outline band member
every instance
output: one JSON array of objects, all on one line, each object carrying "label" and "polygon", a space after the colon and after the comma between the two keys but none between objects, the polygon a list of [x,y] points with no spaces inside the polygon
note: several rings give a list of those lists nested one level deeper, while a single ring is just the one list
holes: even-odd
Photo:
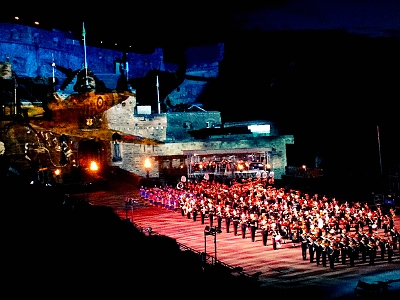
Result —
[{"label": "band member", "polygon": [[385,245],[387,254],[388,254],[388,261],[389,263],[392,262],[393,252],[393,243],[390,241],[386,241]]},{"label": "band member", "polygon": [[267,221],[266,218],[263,218],[261,222],[261,227],[262,241],[264,246],[267,246],[268,242],[268,236],[269,226]]},{"label": "band member", "polygon": [[310,263],[313,263],[314,262],[315,248],[315,243],[314,239],[310,237],[309,239],[308,237],[308,245],[309,255],[309,259]]},{"label": "band member", "polygon": [[300,236],[301,248],[302,252],[302,256],[303,260],[306,260],[307,258],[307,254],[308,242],[307,237],[306,235],[308,234],[301,234]]},{"label": "band member", "polygon": [[331,244],[329,244],[329,246],[327,248],[327,253],[329,261],[330,269],[334,269],[335,257],[335,252]]},{"label": "band member", "polygon": [[373,265],[375,264],[375,260],[377,252],[377,248],[376,244],[373,243],[373,241],[370,241],[367,247],[368,254],[369,258],[369,265]]},{"label": "band member", "polygon": [[365,263],[366,262],[367,252],[367,246],[366,239],[364,236],[359,243],[359,250],[361,254],[362,263]]},{"label": "band member", "polygon": [[247,218],[245,214],[242,214],[242,216],[240,220],[242,235],[242,239],[245,239],[246,238],[247,222]]},{"label": "band member", "polygon": [[382,262],[385,258],[386,250],[386,240],[383,239],[379,239],[378,244],[380,251],[380,255]]},{"label": "band member", "polygon": [[234,236],[237,236],[238,232],[238,228],[240,221],[240,217],[236,210],[233,210],[233,215],[232,219],[234,232]]},{"label": "band member", "polygon": [[277,235],[275,230],[272,234],[272,242],[273,250],[276,250],[277,248],[277,244],[276,237]]},{"label": "band member", "polygon": [[217,222],[217,226],[220,230],[222,227],[222,223],[223,215],[222,210],[220,205],[219,207],[218,205],[216,214]]},{"label": "band member", "polygon": [[192,213],[193,221],[196,221],[198,212],[198,207],[195,205],[192,210]]},{"label": "band member", "polygon": [[255,238],[257,226],[257,219],[255,215],[253,214],[251,214],[250,217],[249,224],[251,232],[251,238],[252,242],[254,242],[256,241]]},{"label": "band member", "polygon": [[208,209],[209,225],[211,229],[213,227],[214,215],[214,207],[210,202],[208,206],[209,207]]},{"label": "band member", "polygon": [[347,248],[347,247],[346,243],[344,239],[343,239],[339,242],[340,252],[341,260],[341,264],[344,265],[346,264]]},{"label": "band member", "polygon": [[225,219],[226,231],[226,233],[229,233],[230,229],[231,215],[230,210],[229,212],[229,207],[227,207],[225,211],[225,216],[224,214]]},{"label": "band member", "polygon": [[351,268],[352,267],[354,267],[355,258],[356,256],[356,251],[355,246],[352,241],[351,243],[350,241],[350,243],[347,248],[347,254],[349,258]]},{"label": "band member", "polygon": [[321,245],[322,249],[321,256],[322,266],[324,267],[328,266],[326,265],[327,259],[327,248],[329,245],[327,241],[326,241],[322,244]]},{"label": "band member", "polygon": [[318,238],[317,243],[315,245],[316,264],[319,265],[320,265],[321,258],[323,247],[322,243],[322,239],[320,238]]},{"label": "band member", "polygon": [[188,219],[192,218],[191,217],[192,208],[190,204],[188,202],[185,209],[186,209],[187,220]]}]

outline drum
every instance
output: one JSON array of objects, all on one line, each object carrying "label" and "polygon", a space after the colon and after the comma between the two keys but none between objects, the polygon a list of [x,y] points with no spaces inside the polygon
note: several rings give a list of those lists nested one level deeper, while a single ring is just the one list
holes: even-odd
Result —
[{"label": "drum", "polygon": [[377,224],[373,224],[372,227],[372,229],[376,229],[377,228]]},{"label": "drum", "polygon": [[281,236],[283,237],[287,237],[287,231],[285,230],[281,230],[280,233]]},{"label": "drum", "polygon": [[277,241],[281,240],[281,235],[276,235],[275,237],[275,241]]}]

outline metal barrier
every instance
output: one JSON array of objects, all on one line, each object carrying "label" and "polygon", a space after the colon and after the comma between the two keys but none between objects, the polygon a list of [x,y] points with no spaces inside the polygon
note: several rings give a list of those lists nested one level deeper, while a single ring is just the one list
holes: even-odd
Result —
[{"label": "metal barrier", "polygon": [[[254,274],[252,275],[251,275],[245,272],[243,272],[241,267],[233,267],[219,260],[215,260],[214,257],[206,253],[198,251],[192,248],[180,243],[176,241],[181,251],[191,251],[191,252],[196,254],[200,257],[204,257],[204,262],[208,264],[209,265],[218,265],[226,268],[229,269],[231,274],[238,274],[238,275],[249,279],[256,280],[257,280],[259,275],[262,275],[258,272]],[[156,235],[160,236],[162,235],[154,231],[152,231],[151,227],[145,228],[140,226],[133,222],[132,221],[133,226],[141,232],[143,233],[147,232],[149,236],[150,235]],[[127,221],[129,220],[128,218]]]}]

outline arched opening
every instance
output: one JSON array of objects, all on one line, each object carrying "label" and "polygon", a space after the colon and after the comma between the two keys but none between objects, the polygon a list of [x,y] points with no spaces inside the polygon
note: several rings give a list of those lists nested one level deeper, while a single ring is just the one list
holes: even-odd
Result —
[{"label": "arched opening", "polygon": [[[80,142],[78,150],[79,165],[81,168],[90,170],[92,167],[93,171],[97,171],[99,170],[103,167],[102,165],[103,161],[102,154],[102,148],[101,143],[92,139],[90,140],[85,140]],[[97,170],[93,169],[94,166],[97,166]]]}]

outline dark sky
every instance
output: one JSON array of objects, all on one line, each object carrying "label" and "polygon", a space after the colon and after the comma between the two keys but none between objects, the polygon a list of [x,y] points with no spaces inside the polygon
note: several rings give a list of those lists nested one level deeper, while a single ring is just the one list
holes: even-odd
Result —
[{"label": "dark sky", "polygon": [[79,36],[85,21],[87,44],[95,44],[102,40],[104,44],[123,46],[132,45],[132,49],[144,51],[153,47],[164,47],[167,52],[187,46],[221,42],[225,43],[225,58],[221,65],[220,76],[210,87],[202,101],[207,110],[221,110],[223,121],[232,121],[240,119],[266,119],[276,121],[286,134],[294,134],[295,146],[289,148],[289,165],[313,164],[315,155],[322,156],[324,168],[379,175],[381,162],[385,173],[393,170],[400,160],[399,139],[399,115],[398,111],[400,74],[400,1],[380,0],[326,0],[282,1],[276,0],[263,4],[254,4],[250,1],[217,5],[213,2],[189,2],[184,6],[165,1],[161,3],[150,1],[118,5],[119,1],[107,5],[90,3],[86,4],[70,2],[67,8],[37,9],[32,15],[32,8],[24,7],[23,11],[11,10],[1,18],[6,19],[16,14],[21,15],[25,24],[40,18],[41,25],[71,31]]}]

